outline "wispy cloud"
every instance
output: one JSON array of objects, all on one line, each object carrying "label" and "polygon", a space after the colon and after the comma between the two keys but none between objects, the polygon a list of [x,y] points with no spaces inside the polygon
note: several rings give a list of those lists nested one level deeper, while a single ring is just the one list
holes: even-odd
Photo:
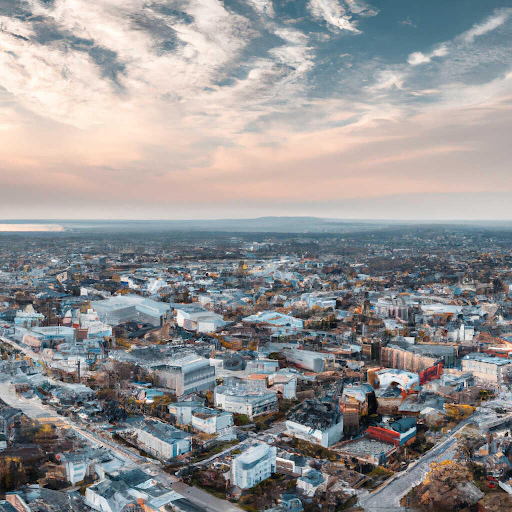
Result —
[{"label": "wispy cloud", "polygon": [[70,193],[79,194],[85,205],[124,204],[126,198],[142,209],[170,216],[169,203],[186,213],[191,201],[203,208],[231,208],[237,200],[243,208],[280,201],[303,206],[306,199],[319,202],[353,197],[356,192],[368,198],[386,194],[460,189],[460,173],[467,174],[466,192],[474,191],[478,169],[485,167],[494,181],[512,189],[505,136],[511,121],[512,74],[511,9],[497,10],[465,32],[437,42],[434,35],[416,44],[417,31],[405,31],[411,39],[400,43],[400,53],[373,52],[375,36],[369,32],[379,21],[376,8],[359,0],[307,0],[296,5],[268,0],[181,0],[177,2],[136,0],[29,0],[21,4],[24,15],[10,15],[0,8],[0,151],[3,168],[0,200],[13,205],[31,204],[43,193],[50,209],[65,202]]},{"label": "wispy cloud", "polygon": [[482,22],[483,23],[476,24],[469,30],[463,34],[462,33],[462,38],[467,42],[473,42],[476,37],[480,36],[492,31],[501,26],[512,16],[512,8],[505,8],[499,10]]},{"label": "wispy cloud", "polygon": [[405,20],[399,21],[400,24],[405,25],[411,26],[415,28],[417,28],[417,27],[412,21],[410,17],[408,16]]},{"label": "wispy cloud", "polygon": [[415,52],[409,55],[408,59],[408,63],[413,66],[421,64],[428,63],[435,57],[445,57],[448,53],[448,49],[446,45],[442,45],[427,54],[420,52]]},{"label": "wispy cloud", "polygon": [[367,3],[362,0],[345,0],[348,9],[353,13],[358,15],[362,17],[370,17],[377,16],[379,12],[377,8]]}]

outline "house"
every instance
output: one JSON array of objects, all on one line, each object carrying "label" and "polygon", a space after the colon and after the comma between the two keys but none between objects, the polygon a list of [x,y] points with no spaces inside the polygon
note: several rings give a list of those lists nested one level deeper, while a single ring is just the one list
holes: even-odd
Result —
[{"label": "house", "polygon": [[11,433],[15,423],[24,415],[20,409],[16,409],[6,406],[0,409],[0,434],[7,436],[8,438],[11,437]]}]

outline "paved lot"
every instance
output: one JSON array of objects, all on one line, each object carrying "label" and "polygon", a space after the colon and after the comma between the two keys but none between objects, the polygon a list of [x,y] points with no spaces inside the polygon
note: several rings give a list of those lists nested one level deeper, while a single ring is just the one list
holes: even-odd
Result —
[{"label": "paved lot", "polygon": [[208,512],[239,512],[243,510],[228,501],[219,499],[208,493],[196,487],[190,487],[182,482],[176,482],[171,485],[171,488],[175,491],[183,495],[197,505],[203,507]]}]

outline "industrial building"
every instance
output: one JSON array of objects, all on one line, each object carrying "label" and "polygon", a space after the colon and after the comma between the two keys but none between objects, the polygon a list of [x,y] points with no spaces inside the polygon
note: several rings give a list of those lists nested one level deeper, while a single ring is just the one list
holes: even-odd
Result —
[{"label": "industrial building", "polygon": [[264,443],[260,443],[251,447],[233,459],[231,467],[231,484],[239,487],[242,489],[248,489],[255,486],[262,481],[270,477],[272,473],[276,473],[276,447],[268,445]]}]

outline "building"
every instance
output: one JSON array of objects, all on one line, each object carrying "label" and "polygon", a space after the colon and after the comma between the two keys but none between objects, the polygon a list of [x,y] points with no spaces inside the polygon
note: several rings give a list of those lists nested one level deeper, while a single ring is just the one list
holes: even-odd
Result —
[{"label": "building", "polygon": [[404,348],[393,345],[389,345],[381,348],[381,364],[385,367],[404,370],[410,372],[420,375],[424,372],[422,379],[425,382],[437,378],[441,375],[445,356],[453,365],[454,357],[452,346],[448,348],[444,347],[435,349],[433,345],[428,345],[426,349],[420,348]]},{"label": "building", "polygon": [[43,321],[45,317],[43,314],[35,312],[33,306],[29,304],[23,311],[19,310],[16,313],[14,320],[15,327],[22,327],[28,329],[40,326]]},{"label": "building", "polygon": [[138,443],[142,444],[143,449],[155,457],[164,461],[185,453],[191,452],[191,434],[185,432],[176,428],[169,424],[153,419],[147,419],[141,426],[135,429]]},{"label": "building", "polygon": [[278,411],[278,403],[276,393],[256,389],[252,389],[242,385],[235,386],[217,386],[215,389],[214,398],[215,406],[225,411],[246,415],[251,419],[260,415]]},{"label": "building", "polygon": [[335,362],[335,358],[334,354],[310,351],[293,348],[284,348],[282,352],[288,361],[302,368],[319,373],[324,371]]},{"label": "building", "polygon": [[13,430],[16,423],[23,417],[23,413],[20,409],[16,409],[9,406],[6,406],[0,409],[0,434],[9,438],[13,437]]},{"label": "building", "polygon": [[220,328],[224,327],[226,324],[222,316],[205,309],[197,304],[184,304],[182,305],[176,305],[176,321],[177,325],[187,330],[203,333],[215,332]]},{"label": "building", "polygon": [[292,334],[303,330],[304,324],[303,320],[274,311],[265,311],[243,318],[242,322],[246,324],[255,324],[262,328],[266,328],[274,333],[285,335],[288,334]]},{"label": "building", "polygon": [[264,443],[260,443],[252,446],[247,450],[233,459],[231,467],[231,484],[239,487],[242,489],[248,489],[255,486],[262,481],[270,477],[272,473],[276,473],[276,447],[270,446]]},{"label": "building", "polygon": [[197,402],[179,402],[168,405],[168,409],[171,416],[175,418],[178,424],[183,425],[190,425],[196,430],[202,432],[223,437],[235,438],[233,414],[229,412],[223,412],[203,406]]},{"label": "building", "polygon": [[192,427],[197,430],[203,432],[213,435],[226,436],[230,437],[233,439],[235,438],[233,424],[234,426],[233,414],[228,412],[222,412],[206,407],[200,407],[193,410],[192,414],[191,423]]},{"label": "building", "polygon": [[167,318],[170,308],[169,303],[160,302],[134,294],[116,296],[103,300],[95,301],[91,301],[91,308],[96,311],[100,321],[112,325],[117,325],[129,321],[138,321],[148,323],[156,327],[161,327]]},{"label": "building", "polygon": [[189,400],[186,401],[176,402],[169,404],[168,409],[170,415],[175,419],[177,424],[182,425],[190,425],[192,421],[192,412],[197,408],[203,407],[204,404],[201,402]]},{"label": "building", "polygon": [[297,479],[297,488],[302,490],[306,496],[313,497],[316,491],[321,484],[325,482],[325,478],[323,477],[322,472],[314,469],[309,469],[308,471]]},{"label": "building", "polygon": [[160,387],[164,387],[171,390],[179,397],[198,391],[213,390],[216,384],[215,367],[211,365],[209,360],[194,353],[178,356],[173,360],[165,364],[151,367],[155,378],[155,384]]},{"label": "building", "polygon": [[294,412],[286,422],[287,434],[327,448],[340,441],[343,436],[343,415],[340,411],[338,403],[327,400],[308,399]]},{"label": "building", "polygon": [[477,382],[486,385],[496,385],[500,386],[504,381],[504,377],[507,373],[512,372],[512,361],[499,357],[494,357],[480,353],[470,353],[461,359],[462,372],[471,372]]},{"label": "building", "polygon": [[403,370],[387,368],[379,368],[381,369],[369,370],[368,373],[368,380],[374,389],[384,389],[392,385],[398,385],[403,391],[415,390],[419,390],[420,382],[420,378],[418,374]]},{"label": "building", "polygon": [[416,438],[417,426],[416,418],[412,417],[405,417],[388,425],[374,426],[369,426],[365,433],[369,437],[387,443],[391,443],[397,446],[408,445],[414,442]]}]

